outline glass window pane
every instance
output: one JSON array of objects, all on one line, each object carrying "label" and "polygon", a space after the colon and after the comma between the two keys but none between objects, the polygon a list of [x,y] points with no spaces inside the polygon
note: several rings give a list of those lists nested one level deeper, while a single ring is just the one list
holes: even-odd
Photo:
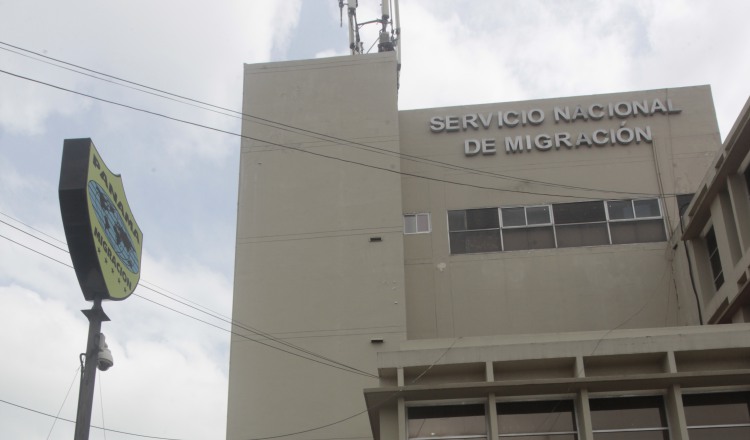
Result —
[{"label": "glass window pane", "polygon": [[429,232],[430,230],[429,218],[429,214],[418,214],[416,217],[416,231],[419,232]]},{"label": "glass window pane", "polygon": [[550,226],[548,227],[519,228],[509,229],[503,229],[503,250],[508,251],[519,250],[540,249],[555,248],[553,228]]},{"label": "glass window pane", "polygon": [[688,428],[689,438],[691,440],[745,440],[750,439],[750,427],[746,427],[704,428],[699,429],[697,428]]},{"label": "glass window pane", "polygon": [[557,244],[559,248],[584,246],[609,245],[609,237],[606,223],[593,223],[589,224],[569,225],[555,226],[557,237]]},{"label": "glass window pane", "polygon": [[635,214],[637,218],[652,217],[660,217],[661,215],[658,199],[648,199],[644,200],[634,200],[633,203],[635,210]]},{"label": "glass window pane", "polygon": [[449,231],[459,231],[466,230],[466,212],[463,210],[457,210],[453,211],[448,211],[448,215]]},{"label": "glass window pane", "polygon": [[479,253],[488,252],[496,252],[501,250],[500,243],[500,231],[496,229],[494,230],[455,232],[450,232],[450,238],[451,254]]},{"label": "glass window pane", "polygon": [[425,407],[414,407],[408,409],[408,422],[409,438],[442,437],[473,435],[487,435],[487,425],[484,413],[484,405],[471,404],[473,405],[460,405]]},{"label": "glass window pane", "polygon": [[466,253],[466,247],[465,232],[449,232],[450,249],[450,253],[453,255]]},{"label": "glass window pane", "polygon": [[707,247],[709,254],[713,253],[717,248],[717,244],[713,227],[708,231],[708,232],[705,237]]},{"label": "glass window pane", "polygon": [[503,223],[503,227],[518,226],[525,226],[526,224],[524,209],[523,207],[517,207],[513,208],[501,208]]},{"label": "glass window pane", "polygon": [[590,202],[566,203],[552,205],[555,220],[555,224],[584,223],[606,221],[604,203],[600,201],[592,201]]},{"label": "glass window pane", "polygon": [[542,402],[521,402],[501,403],[497,405],[498,423],[499,434],[517,434],[549,432],[576,432],[576,427],[572,401],[544,401]]},{"label": "glass window pane", "polygon": [[733,424],[746,424],[750,423],[750,393],[746,392],[740,392],[738,393],[720,393],[684,395],[683,400],[685,417],[687,426],[706,425]]},{"label": "glass window pane", "polygon": [[468,230],[485,229],[499,228],[499,223],[498,210],[495,208],[489,208],[485,209],[476,209],[466,210],[466,225]]},{"label": "glass window pane", "polygon": [[647,220],[624,222],[618,222],[610,223],[610,228],[612,244],[641,243],[666,241],[666,234],[662,218],[654,220]]},{"label": "glass window pane", "polygon": [[404,218],[404,233],[408,234],[412,234],[417,232],[417,228],[416,216],[412,215],[405,215]]},{"label": "glass window pane", "polygon": [[712,272],[714,275],[714,277],[716,277],[724,271],[722,271],[721,262],[717,251],[714,251],[710,256],[710,261]]},{"label": "glass window pane", "polygon": [[661,397],[655,396],[637,397],[594,399],[590,400],[591,417],[593,430],[656,428],[667,427],[666,416]]},{"label": "glass window pane", "polygon": [[550,219],[550,215],[549,206],[535,206],[526,208],[527,220],[529,225],[546,224],[551,223]]},{"label": "glass window pane", "polygon": [[683,215],[693,198],[693,194],[680,194],[676,196],[680,215]]},{"label": "glass window pane", "polygon": [[522,435],[505,435],[500,434],[498,438],[506,438],[514,440],[578,440],[577,434],[544,434]]},{"label": "glass window pane", "polygon": [[608,432],[604,433],[600,432],[594,432],[594,440],[670,440],[669,433],[666,429],[659,431],[646,431],[624,432]]},{"label": "glass window pane", "polygon": [[634,219],[633,205],[631,200],[618,200],[614,201],[608,201],[607,204],[609,215],[610,220]]}]

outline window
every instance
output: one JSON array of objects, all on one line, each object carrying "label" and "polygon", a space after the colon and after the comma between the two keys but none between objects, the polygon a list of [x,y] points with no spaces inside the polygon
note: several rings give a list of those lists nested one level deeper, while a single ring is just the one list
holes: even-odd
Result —
[{"label": "window", "polygon": [[484,404],[470,404],[466,405],[453,405],[414,407],[408,408],[408,439],[486,439],[488,430],[486,421]]},{"label": "window", "polygon": [[607,207],[610,223],[610,233],[612,244],[656,242],[666,240],[666,234],[661,216],[660,204],[658,199],[635,199],[633,200],[625,200],[607,201]]},{"label": "window", "polygon": [[676,197],[679,213],[682,216],[685,212],[687,208],[692,200],[694,194],[678,194]]},{"label": "window", "polygon": [[404,214],[404,234],[415,234],[428,233],[431,231],[430,214],[428,213],[421,213],[417,214]]},{"label": "window", "polygon": [[555,248],[555,241],[551,218],[550,207],[546,205],[537,206],[501,208],[502,230],[502,243],[504,251],[551,248]]},{"label": "window", "polygon": [[547,439],[552,440],[577,440],[578,437],[572,401],[542,401],[540,402],[521,402],[501,403],[497,404],[497,415],[499,438],[513,438],[523,440]]},{"label": "window", "polygon": [[601,201],[566,203],[553,205],[553,211],[556,225],[557,243],[559,248],[584,246],[605,245],[610,244],[604,205]]},{"label": "window", "polygon": [[710,265],[713,278],[713,283],[716,290],[718,291],[723,284],[724,280],[722,266],[718,250],[718,247],[713,227],[711,227],[705,237],[705,242],[709,258]]},{"label": "window", "polygon": [[750,392],[726,393],[683,395],[683,401],[685,417],[690,440],[707,440],[720,439],[725,440],[746,439],[750,438]]},{"label": "window", "polygon": [[451,254],[524,250],[653,242],[666,241],[666,233],[659,199],[638,199],[577,202],[527,206],[477,209],[448,212]]},{"label": "window", "polygon": [[475,209],[455,211],[449,211],[448,215],[450,242],[450,250],[452,254],[495,252],[501,250],[498,210],[496,207],[486,209]]},{"label": "window", "polygon": [[669,440],[668,426],[662,398],[657,396],[637,397],[594,399],[589,400],[591,415],[592,429],[595,440]]}]

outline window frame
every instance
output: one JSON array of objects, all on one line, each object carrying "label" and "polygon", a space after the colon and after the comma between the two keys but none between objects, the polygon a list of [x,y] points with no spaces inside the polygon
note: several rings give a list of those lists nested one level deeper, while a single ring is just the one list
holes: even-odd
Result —
[{"label": "window frame", "polygon": [[[660,199],[657,197],[655,198],[648,198],[628,199],[616,200],[610,199],[604,200],[605,206],[605,210],[608,223],[626,222],[630,222],[648,220],[663,219],[664,217]],[[622,202],[625,201],[629,201],[633,214],[633,218],[617,219],[612,219],[610,213],[609,202]],[[659,212],[659,216],[648,216],[638,217],[636,212],[635,205],[635,201],[646,201],[648,200],[656,200]]]},{"label": "window frame", "polygon": [[[452,401],[428,402],[411,402],[407,405],[405,413],[405,440],[458,440],[479,439],[490,440],[489,412],[488,403],[485,399],[480,401],[464,401],[460,402]],[[467,408],[470,406],[483,407],[484,429],[484,434],[463,434],[439,436],[428,435],[411,437],[409,430],[409,420],[418,420],[426,418],[416,418],[412,419],[409,415],[410,409],[419,409],[425,411],[429,411],[429,409],[457,407],[460,408]],[[450,419],[450,415],[445,417],[433,417],[436,419]],[[467,417],[465,416],[455,416],[456,418]]]},{"label": "window frame", "polygon": [[[699,407],[713,406],[720,407],[724,404],[743,403],[748,406],[748,411],[750,414],[750,392],[746,391],[727,391],[725,392],[702,392],[683,394],[682,399],[683,406],[685,409],[685,426],[689,434],[691,430],[708,430],[715,431],[724,429],[741,428],[750,428],[750,416],[746,422],[715,423],[709,424],[695,424],[691,425],[690,412],[686,409],[694,406]],[[721,397],[729,397],[723,402],[721,402]],[[714,412],[714,414],[721,414],[721,412]],[[705,401],[700,403],[701,398]],[[688,402],[694,400],[698,402]],[[717,399],[718,401],[712,400]]]},{"label": "window frame", "polygon": [[[702,237],[706,249],[707,263],[715,292],[718,292],[725,282],[724,273],[724,269],[715,232],[714,224],[707,225],[707,227]],[[719,273],[717,274],[714,269],[713,258],[715,256],[718,263]],[[712,236],[715,247],[712,252],[710,244],[709,236]]]},{"label": "window frame", "polygon": [[[649,197],[645,198],[588,200],[583,201],[525,205],[511,205],[494,208],[475,208],[452,210],[447,211],[448,234],[450,255],[455,255],[554,249],[614,245],[654,243],[667,241],[667,227],[665,220],[663,202],[659,197]],[[496,231],[499,236],[499,246],[487,246],[494,249],[474,252],[455,252],[450,245],[454,233],[459,234],[474,231]],[[551,228],[551,244],[549,236],[533,243],[542,243],[542,247],[527,246],[523,247],[507,249],[505,231],[531,230],[533,228]],[[599,236],[595,241],[575,241],[575,235],[566,235],[566,241],[574,244],[561,246],[559,235],[564,228],[596,224]],[[468,228],[468,212],[476,210],[496,210],[498,227],[473,229]],[[634,218],[612,218],[609,205],[612,202],[628,202]],[[523,224],[506,225],[503,216],[504,210],[523,209]],[[548,212],[548,222],[529,224],[528,210],[535,208],[546,208]],[[636,204],[642,201],[655,201],[657,212],[653,215],[637,215]],[[596,219],[591,221],[575,221],[558,223],[555,214],[555,207],[572,219],[577,220],[576,216]],[[463,229],[451,229],[451,213],[463,213]],[[623,225],[617,229],[617,236],[613,237],[613,225]],[[584,211],[574,212],[578,203]],[[655,226],[656,220],[660,222],[660,229]],[[638,228],[639,222],[644,227]],[[604,234],[606,227],[606,241]]]},{"label": "window frame", "polygon": [[[421,212],[419,213],[409,213],[403,214],[403,230],[405,235],[428,234],[432,232],[431,227],[431,218],[430,213]],[[419,216],[426,216],[427,220],[427,230],[419,230]],[[407,218],[414,218],[415,231],[411,232],[407,231]]]},{"label": "window frame", "polygon": [[[591,422],[591,432],[594,438],[597,438],[596,434],[632,433],[645,432],[656,432],[667,433],[662,437],[671,438],[670,425],[665,396],[660,394],[647,394],[645,395],[613,396],[590,397],[589,402],[589,415]],[[664,426],[628,427],[619,427],[599,428],[595,427],[595,419],[594,415],[599,409],[593,408],[598,405],[594,402],[601,401],[599,402],[607,401],[611,402],[620,401],[624,402],[628,400],[631,402],[637,402],[640,400],[647,404],[649,400],[658,401],[659,406],[652,406],[644,405],[640,407],[644,409],[651,408],[656,408],[659,412],[659,416]],[[626,409],[633,409],[632,407],[622,406]]]},{"label": "window frame", "polygon": [[[503,402],[495,402],[496,409],[495,414],[497,421],[498,439],[517,438],[522,439],[532,437],[547,436],[553,438],[557,436],[572,436],[576,439],[580,439],[580,429],[578,425],[578,421],[575,400],[568,398],[569,399],[549,400],[519,400]],[[501,423],[500,416],[505,414],[500,411],[501,406],[514,406],[517,405],[524,405],[532,407],[536,405],[541,407],[542,411],[530,411],[516,414],[543,414],[547,416],[552,413],[570,413],[573,427],[573,431],[547,431],[525,432],[509,432],[503,433],[503,428]],[[563,402],[566,404],[561,406],[564,410],[569,408],[569,411],[553,411],[551,412],[543,406],[551,404],[555,407],[560,406]]]}]

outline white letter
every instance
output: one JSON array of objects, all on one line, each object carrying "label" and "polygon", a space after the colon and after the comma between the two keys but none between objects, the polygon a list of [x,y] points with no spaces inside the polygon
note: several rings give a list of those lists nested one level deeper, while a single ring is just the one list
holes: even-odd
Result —
[{"label": "white letter", "polygon": [[437,116],[430,118],[430,130],[435,133],[443,131],[445,129],[445,125],[442,118],[443,117]]},{"label": "white letter", "polygon": [[523,136],[516,136],[515,138],[509,137],[505,137],[505,143],[506,153],[517,152],[523,152]]},{"label": "white letter", "polygon": [[478,140],[472,139],[467,139],[464,143],[464,148],[466,157],[467,156],[472,156],[478,154],[480,150],[480,143]]},{"label": "white letter", "polygon": [[495,139],[493,138],[489,138],[491,139],[482,139],[482,154],[485,155],[494,155],[496,152],[495,143]]},{"label": "white letter", "polygon": [[460,128],[459,123],[460,121],[458,116],[447,116],[446,119],[446,131],[450,132],[454,132],[459,130]]}]

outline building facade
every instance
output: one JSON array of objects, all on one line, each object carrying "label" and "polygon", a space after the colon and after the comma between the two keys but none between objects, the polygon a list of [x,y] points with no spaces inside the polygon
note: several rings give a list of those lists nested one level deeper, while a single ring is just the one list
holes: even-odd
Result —
[{"label": "building facade", "polygon": [[[245,66],[243,141],[241,161],[233,319],[237,324],[231,347],[228,438],[357,439],[481,438],[519,437],[524,439],[749,438],[750,347],[747,296],[750,203],[747,135],[742,116],[722,147],[709,86],[404,111],[398,111],[396,58],[392,52],[370,55]],[[251,333],[248,323],[265,331]]]}]

